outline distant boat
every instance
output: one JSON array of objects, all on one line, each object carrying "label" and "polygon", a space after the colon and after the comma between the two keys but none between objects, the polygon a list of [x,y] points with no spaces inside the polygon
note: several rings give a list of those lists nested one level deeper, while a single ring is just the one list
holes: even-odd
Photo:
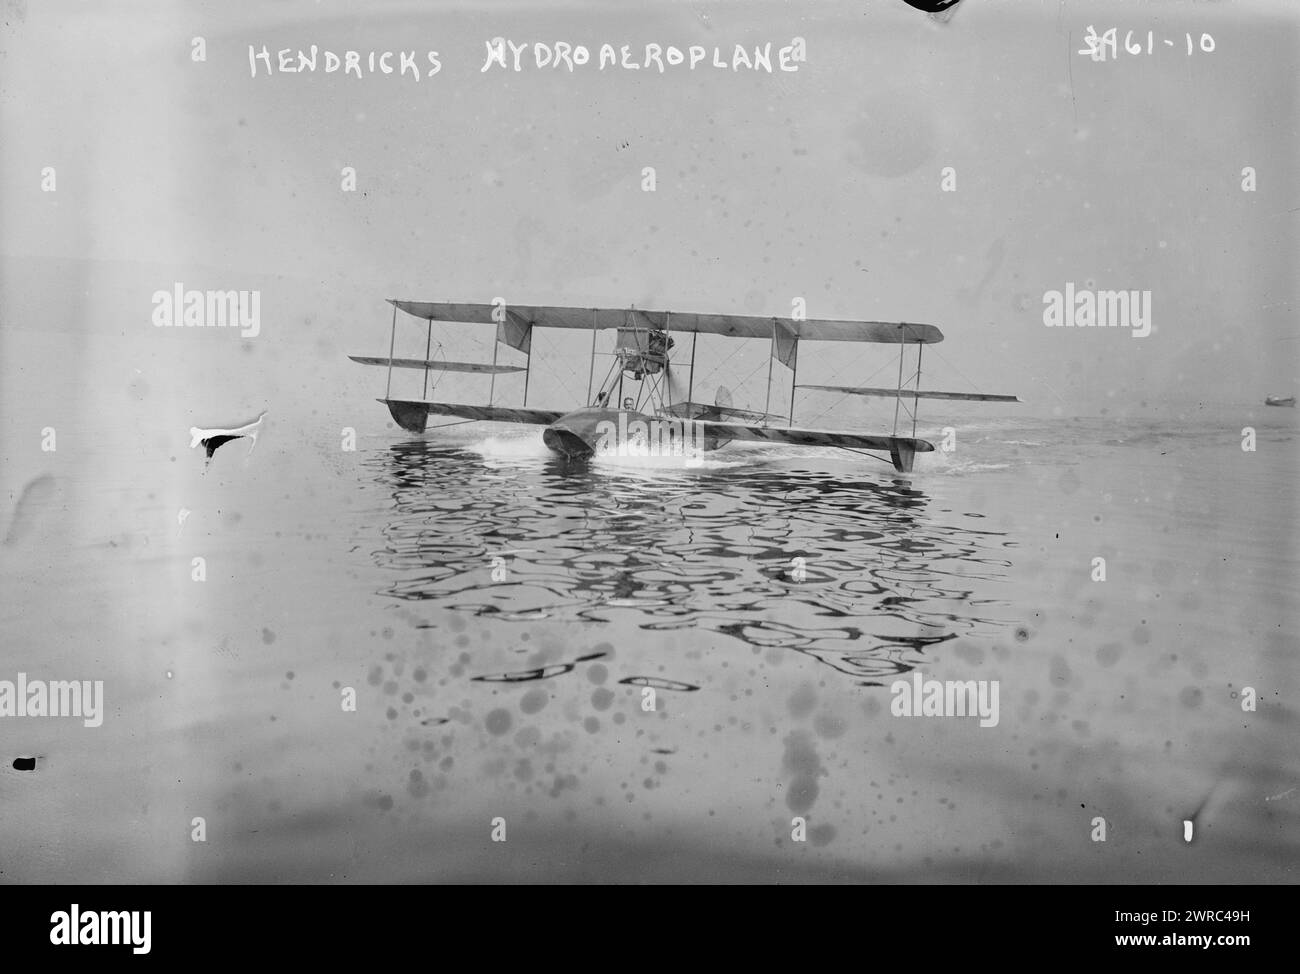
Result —
[{"label": "distant boat", "polygon": [[1288,397],[1274,396],[1268,396],[1265,400],[1265,405],[1274,406],[1295,407],[1297,398],[1293,395]]}]

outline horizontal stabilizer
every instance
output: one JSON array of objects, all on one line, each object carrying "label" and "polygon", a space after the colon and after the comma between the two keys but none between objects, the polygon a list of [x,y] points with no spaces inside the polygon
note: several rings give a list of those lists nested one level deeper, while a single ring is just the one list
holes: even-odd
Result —
[{"label": "horizontal stabilizer", "polygon": [[729,406],[714,405],[696,402],[688,402],[682,401],[668,406],[664,409],[669,414],[687,419],[715,417],[721,419],[746,419],[758,422],[766,421],[772,414]]},{"label": "horizontal stabilizer", "polygon": [[826,385],[800,384],[797,388],[835,392],[864,396],[916,398],[944,400],[1011,402],[1021,402],[1017,396],[988,394],[929,391],[919,391],[907,389],[854,387]]},{"label": "horizontal stabilizer", "polygon": [[455,362],[440,360],[428,360],[404,358],[397,358],[358,356],[348,356],[352,361],[366,365],[387,366],[391,363],[393,368],[400,368],[450,372],[501,374],[526,371],[523,367],[518,366]]}]

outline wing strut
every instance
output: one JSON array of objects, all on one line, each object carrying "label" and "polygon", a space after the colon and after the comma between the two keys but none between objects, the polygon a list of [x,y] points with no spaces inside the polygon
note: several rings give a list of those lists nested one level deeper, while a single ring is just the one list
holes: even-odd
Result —
[{"label": "wing strut", "polygon": [[914,388],[914,399],[912,415],[913,423],[912,435],[914,439],[915,437],[919,410],[918,406],[919,400],[919,387],[921,379],[921,370],[923,350],[923,344],[918,343],[918,360],[916,376],[916,380]]},{"label": "wing strut", "polygon": [[525,373],[525,381],[523,397],[523,406],[526,408],[531,365],[531,335],[530,337],[526,360]]},{"label": "wing strut", "polygon": [[771,346],[769,354],[769,365],[764,414],[766,415],[770,413],[770,403],[773,360],[777,353],[777,323],[775,318],[772,319],[772,329]]},{"label": "wing strut", "polygon": [[395,344],[395,327],[397,307],[394,303],[394,308],[392,324],[392,329],[390,333],[390,348],[389,365],[387,377],[386,393],[385,398],[387,399],[391,397],[391,388],[392,366]]},{"label": "wing strut", "polygon": [[663,377],[667,401],[662,403],[666,409],[671,406],[671,349],[672,345],[671,336],[671,312],[665,312],[665,343]]},{"label": "wing strut", "polygon": [[[431,341],[432,319],[429,319],[428,324],[426,344],[426,351],[424,377],[424,387],[423,398],[428,399],[429,366],[431,347]],[[391,368],[391,353],[390,355],[390,370]]]},{"label": "wing strut", "polygon": [[893,435],[897,437],[897,424],[899,409],[901,402],[903,366],[903,362],[906,346],[906,342],[900,342],[900,354],[898,378],[893,429]]},{"label": "wing strut", "polygon": [[788,425],[792,427],[793,425],[794,406],[797,377],[797,358],[798,346],[796,345],[793,352],[792,371],[792,380],[790,398],[790,408]]},{"label": "wing strut", "polygon": [[688,379],[688,389],[687,402],[693,402],[693,380],[695,356],[697,333],[692,333],[692,345],[690,363],[690,369]]},{"label": "wing strut", "polygon": [[589,368],[589,382],[586,402],[587,406],[592,404],[592,385],[594,378],[594,362],[596,345],[597,329],[597,317],[595,309],[593,309],[592,316],[592,343]]}]

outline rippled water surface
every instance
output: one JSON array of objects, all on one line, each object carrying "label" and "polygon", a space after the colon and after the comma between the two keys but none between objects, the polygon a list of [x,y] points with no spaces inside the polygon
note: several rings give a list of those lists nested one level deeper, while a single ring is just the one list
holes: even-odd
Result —
[{"label": "rippled water surface", "polygon": [[[206,473],[192,453],[147,448],[130,458],[100,453],[35,489],[5,558],[7,669],[105,680],[110,712],[98,732],[59,721],[6,723],[6,748],[41,756],[36,773],[0,773],[8,879],[249,881],[522,880],[1246,881],[1291,878],[1297,845],[1295,666],[1294,416],[1259,417],[1261,450],[1244,455],[1231,422],[998,421],[964,426],[956,453],[924,456],[910,478],[867,458],[829,451],[728,447],[693,469],[627,460],[571,465],[544,451],[538,431],[474,426],[410,437],[392,429],[365,433],[355,452],[273,425],[250,458],[238,443],[221,449]],[[998,681],[999,721],[892,715],[890,684],[918,669],[928,679]],[[1247,685],[1260,699],[1254,713],[1240,707]]]},{"label": "rippled water surface", "polygon": [[[620,470],[547,458],[486,463],[479,453],[418,442],[396,445],[366,461],[378,485],[391,488],[394,511],[375,561],[395,579],[384,594],[505,622],[547,620],[605,625],[631,639],[628,626],[646,633],[694,632],[714,636],[718,652],[733,653],[744,648],[794,650],[868,686],[921,663],[929,647],[967,633],[990,636],[1005,624],[1006,593],[990,582],[1005,581],[1013,540],[982,525],[983,515],[941,506],[909,482],[782,463],[721,461],[720,469]],[[439,484],[463,484],[464,497],[450,501]]]}]

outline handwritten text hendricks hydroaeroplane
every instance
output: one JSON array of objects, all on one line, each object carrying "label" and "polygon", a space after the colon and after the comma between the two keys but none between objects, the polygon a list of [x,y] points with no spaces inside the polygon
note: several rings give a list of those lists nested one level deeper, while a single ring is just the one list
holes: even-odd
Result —
[{"label": "handwritten text hendricks hydroaeroplane", "polygon": [[[543,425],[543,440],[550,449],[568,457],[588,457],[600,451],[612,438],[631,434],[665,450],[716,449],[733,440],[766,441],[887,453],[897,472],[911,472],[916,452],[932,452],[933,444],[915,437],[918,399],[1019,402],[1016,396],[920,391],[921,348],[944,338],[933,325],[899,322],[826,320],[596,308],[447,303],[389,300],[394,308],[389,357],[350,356],[354,362],[388,368],[385,402],[394,420],[405,430],[424,433],[430,413],[466,419]],[[696,339],[699,334],[770,340],[766,405],[762,412],[733,408],[724,388],[710,405],[693,399]],[[534,328],[591,330],[592,347],[586,405],[568,412],[527,407]],[[898,385],[893,388],[796,384],[800,340],[899,344]],[[794,426],[794,397],[796,388],[895,398],[894,427],[891,435]],[[492,364],[456,362],[429,358],[434,322],[496,325]],[[431,372],[485,373],[491,376],[487,405],[438,402],[427,398]],[[422,359],[393,358],[398,310],[427,323],[426,357]],[[424,370],[424,394],[419,400],[391,397],[393,368]],[[770,413],[773,366],[777,361],[791,371],[790,407],[784,416]],[[518,407],[495,404],[496,375],[524,372],[523,403]],[[594,387],[597,332],[616,330],[613,363],[599,387]],[[691,335],[691,357],[686,365],[670,362],[675,336]],[[524,365],[498,364],[501,344],[527,355]],[[904,358],[909,344],[917,347],[916,370],[904,379]],[[912,420],[912,436],[897,436],[899,415]]]}]

